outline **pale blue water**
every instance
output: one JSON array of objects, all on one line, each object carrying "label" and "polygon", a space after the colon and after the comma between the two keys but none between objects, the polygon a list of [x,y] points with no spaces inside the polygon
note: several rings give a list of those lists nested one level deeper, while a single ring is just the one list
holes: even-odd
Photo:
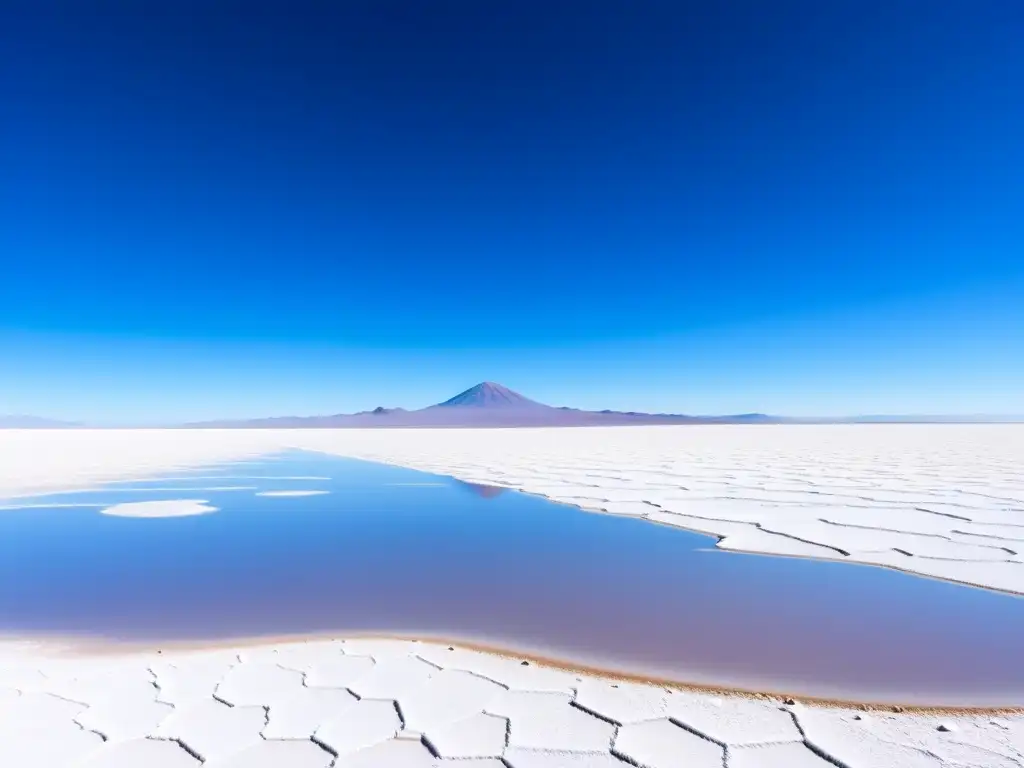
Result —
[{"label": "pale blue water", "polygon": [[[596,515],[513,492],[498,493],[410,470],[317,455],[293,453],[257,462],[203,469],[183,478],[114,484],[88,493],[58,494],[24,500],[32,504],[112,503],[196,497],[221,508],[217,513],[186,518],[142,519],[108,517],[89,507],[0,510],[0,633],[82,633],[129,640],[217,639],[312,632],[408,634],[478,642],[622,671],[692,682],[871,700],[954,705],[1024,705],[1024,599],[871,567],[709,551],[714,539],[638,520]],[[256,490],[325,489],[329,495],[289,498],[255,496]],[[321,476],[328,480],[272,480],[268,476]],[[199,490],[215,486],[253,486],[231,490]]]}]

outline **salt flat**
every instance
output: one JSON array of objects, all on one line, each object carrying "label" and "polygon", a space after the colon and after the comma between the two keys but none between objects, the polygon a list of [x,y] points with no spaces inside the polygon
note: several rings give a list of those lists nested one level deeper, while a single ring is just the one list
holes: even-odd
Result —
[{"label": "salt flat", "polygon": [[242,460],[285,448],[315,450],[453,476],[469,482],[510,487],[590,509],[637,517],[723,537],[718,546],[725,549],[868,563],[1024,595],[1024,425],[879,425],[789,426],[761,425],[490,430],[87,430],[5,431],[0,434],[0,497],[92,486],[101,481],[153,475],[215,463]]},{"label": "salt flat", "polygon": [[[883,713],[785,704],[780,699],[721,697],[583,676],[470,651],[410,642],[349,640],[188,652],[172,650],[71,657],[54,655],[53,646],[11,642],[0,646],[0,765],[25,766],[228,766],[447,766],[676,766],[937,766],[991,768],[1024,765],[1024,716],[982,714],[966,716]],[[604,512],[642,517],[724,537],[720,548],[869,563],[1024,594],[1024,425],[852,425],[848,426],[739,426],[529,430],[235,431],[0,431],[0,496],[17,497],[135,477],[161,477],[184,469],[237,461],[288,448],[315,450],[451,475],[472,483],[508,486]],[[7,505],[40,501],[10,498]]]},{"label": "salt flat", "polygon": [[719,546],[727,549],[850,561],[893,567],[920,574],[1024,594],[1024,425],[873,425],[785,426],[765,425],[532,430],[358,431],[304,432],[293,437],[296,446],[450,475],[472,482],[507,486],[582,507],[633,516],[724,537]]}]

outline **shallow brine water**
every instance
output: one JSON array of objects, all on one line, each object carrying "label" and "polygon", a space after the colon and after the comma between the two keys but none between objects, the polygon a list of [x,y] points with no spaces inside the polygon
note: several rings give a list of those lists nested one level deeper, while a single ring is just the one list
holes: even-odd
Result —
[{"label": "shallow brine water", "polygon": [[[712,538],[634,519],[594,514],[521,494],[481,488],[404,469],[311,454],[294,453],[262,461],[210,468],[169,479],[116,483],[94,491],[18,500],[39,507],[0,510],[0,634],[85,633],[123,640],[205,640],[305,633],[377,633],[463,640],[618,671],[687,682],[869,701],[961,706],[1024,705],[1024,599],[871,567],[714,551]],[[115,503],[181,498],[204,499],[221,511],[190,517],[147,519],[105,516],[99,510]],[[329,494],[300,497],[255,495],[280,490],[327,490]]]}]

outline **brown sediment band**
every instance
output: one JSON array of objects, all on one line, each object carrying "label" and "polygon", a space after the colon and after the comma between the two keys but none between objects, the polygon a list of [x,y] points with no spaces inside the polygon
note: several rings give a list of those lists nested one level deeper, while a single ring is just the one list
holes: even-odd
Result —
[{"label": "brown sediment band", "polygon": [[31,643],[46,643],[47,651],[61,655],[84,656],[104,656],[167,650],[177,652],[260,647],[315,642],[340,641],[359,639],[416,642],[474,651],[521,661],[526,660],[539,666],[604,679],[657,686],[662,688],[717,696],[780,701],[791,700],[807,706],[853,709],[876,712],[933,715],[1024,714],[1024,706],[995,706],[975,707],[930,705],[810,696],[779,690],[760,690],[731,686],[718,686],[624,672],[612,669],[578,663],[531,652],[522,652],[484,643],[445,638],[440,636],[369,633],[312,633],[308,634],[255,636],[209,640],[139,641],[123,641],[89,635],[45,635],[0,637],[0,642]]}]

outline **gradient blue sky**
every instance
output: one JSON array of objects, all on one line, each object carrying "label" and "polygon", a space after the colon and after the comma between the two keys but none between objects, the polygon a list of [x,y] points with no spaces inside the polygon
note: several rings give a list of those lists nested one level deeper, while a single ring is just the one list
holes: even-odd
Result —
[{"label": "gradient blue sky", "polygon": [[382,405],[423,406],[488,378],[553,404],[698,413],[1024,413],[1024,4],[957,0],[727,2],[419,3],[101,2],[5,2],[0,22],[0,411],[115,423],[350,411]]}]

